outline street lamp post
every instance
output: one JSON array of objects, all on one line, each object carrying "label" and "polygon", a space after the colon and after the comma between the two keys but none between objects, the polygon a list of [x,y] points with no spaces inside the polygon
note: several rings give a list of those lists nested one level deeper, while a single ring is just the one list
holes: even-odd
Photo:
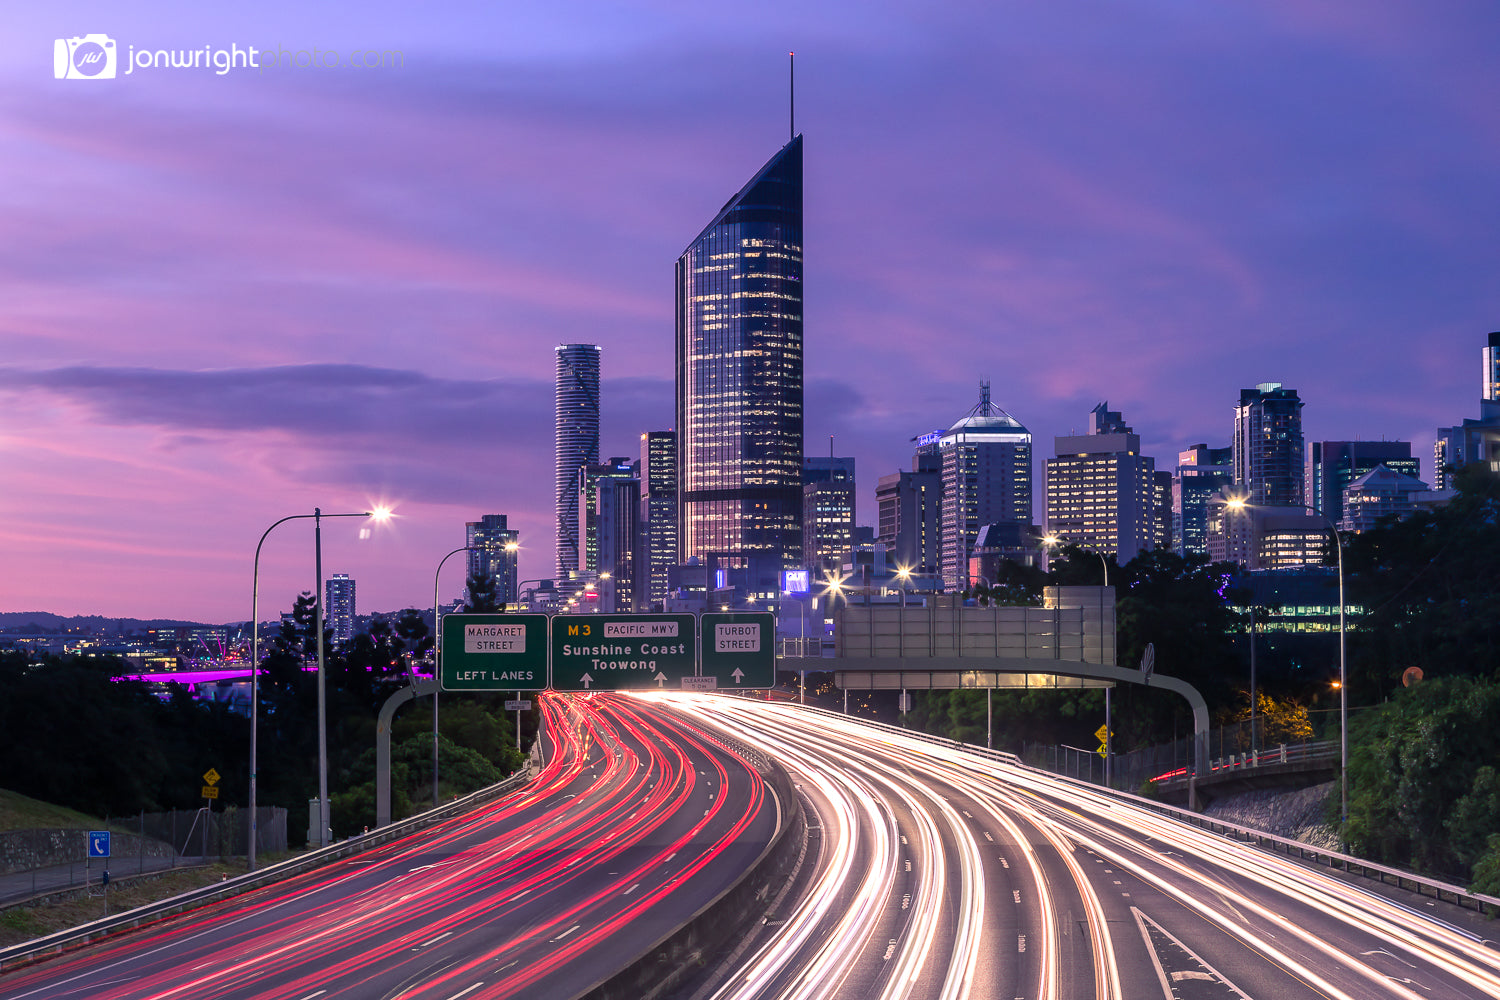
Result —
[{"label": "street lamp post", "polygon": [[434,671],[432,753],[432,768],[433,772],[432,789],[434,807],[439,805],[439,699],[441,656],[441,630],[439,596],[439,580],[442,567],[451,556],[461,552],[471,551],[471,546],[462,546],[454,549],[446,554],[440,561],[435,572],[434,581]]},{"label": "street lamp post", "polygon": [[[1340,708],[1341,816],[1340,839],[1342,847],[1348,819],[1348,718],[1345,578],[1342,561],[1342,537],[1336,525],[1327,514],[1314,505],[1291,505],[1311,512],[1322,518],[1332,535],[1335,543],[1339,608],[1339,674]],[[1225,504],[1230,510],[1243,510],[1252,506],[1242,498],[1231,498]]]},{"label": "street lamp post", "polygon": [[[250,742],[248,869],[254,871],[256,863],[258,827],[257,817],[258,793],[258,676],[260,667],[259,652],[258,567],[262,545],[273,529],[289,520],[310,518],[315,520],[315,555],[317,587],[321,592],[321,519],[327,517],[374,517],[383,521],[390,513],[382,508],[371,512],[322,514],[319,507],[311,514],[290,515],[273,522],[262,535],[256,547],[253,564],[252,587],[251,725]],[[325,847],[328,843],[327,818],[326,726],[325,719],[324,672],[321,623],[322,596],[315,592],[316,624],[318,632],[319,669],[318,673],[319,717],[320,845]]]}]

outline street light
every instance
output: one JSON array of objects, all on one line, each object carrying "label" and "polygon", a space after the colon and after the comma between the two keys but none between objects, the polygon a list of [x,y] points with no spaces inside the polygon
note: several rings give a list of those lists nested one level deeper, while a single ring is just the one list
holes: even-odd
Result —
[{"label": "street light", "polygon": [[[476,547],[465,546],[454,549],[446,554],[440,561],[435,572],[434,583],[434,668],[432,759],[433,773],[433,807],[439,806],[439,700],[441,652],[441,626],[439,614],[439,580],[442,567],[451,556],[460,552],[467,552]],[[507,543],[507,551],[513,543]]]},{"label": "street light", "polygon": [[[1345,581],[1342,560],[1342,538],[1336,525],[1327,514],[1315,506],[1303,504],[1299,505],[1287,505],[1313,512],[1323,519],[1333,536],[1335,542],[1339,597],[1339,678],[1340,706],[1341,814],[1340,842],[1343,847],[1348,818],[1348,730],[1346,623]],[[1227,499],[1226,505],[1229,509],[1239,511],[1253,507],[1243,497]]]},{"label": "street light", "polygon": [[353,513],[322,514],[319,507],[311,514],[290,515],[273,522],[262,535],[255,549],[252,580],[251,735],[250,744],[248,869],[253,872],[256,862],[258,773],[258,686],[259,662],[258,566],[261,547],[272,530],[289,520],[310,518],[315,520],[315,561],[317,582],[315,593],[315,623],[318,647],[319,782],[320,820],[320,846],[328,846],[328,830],[326,728],[326,701],[324,677],[324,655],[322,635],[321,519],[325,517],[373,517],[380,523],[392,516],[388,508],[378,507],[373,511]]}]

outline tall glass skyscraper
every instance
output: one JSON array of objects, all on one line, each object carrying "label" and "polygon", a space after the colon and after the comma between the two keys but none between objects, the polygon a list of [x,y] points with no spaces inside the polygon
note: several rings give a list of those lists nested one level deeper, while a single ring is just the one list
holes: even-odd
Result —
[{"label": "tall glass skyscraper", "polygon": [[750,595],[771,597],[779,592],[782,572],[801,563],[803,437],[802,138],[799,134],[772,157],[688,246],[676,265],[676,428],[678,432],[679,562],[695,557]]},{"label": "tall glass skyscraper", "polygon": [[583,466],[597,463],[599,458],[599,426],[600,350],[595,344],[571,344],[556,346],[555,387],[555,499],[556,521],[556,576],[565,582],[579,567],[580,524],[579,516],[578,473]]}]

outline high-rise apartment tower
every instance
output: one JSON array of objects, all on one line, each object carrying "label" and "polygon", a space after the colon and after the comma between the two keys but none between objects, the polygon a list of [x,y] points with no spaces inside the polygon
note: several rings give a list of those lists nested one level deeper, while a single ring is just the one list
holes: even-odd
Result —
[{"label": "high-rise apartment tower", "polygon": [[600,382],[600,349],[587,343],[556,346],[555,385],[555,468],[556,570],[558,578],[566,581],[580,565],[580,540],[578,472],[585,465],[597,463],[599,458]]}]

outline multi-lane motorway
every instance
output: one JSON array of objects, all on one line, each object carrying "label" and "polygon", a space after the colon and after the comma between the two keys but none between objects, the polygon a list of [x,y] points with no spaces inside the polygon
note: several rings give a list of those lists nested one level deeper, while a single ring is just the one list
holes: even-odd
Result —
[{"label": "multi-lane motorway", "polygon": [[1335,876],[1181,825],[1150,811],[1006,762],[824,713],[740,699],[698,696],[547,698],[548,765],[528,790],[457,821],[230,905],[0,977],[0,998],[398,998],[574,997],[615,970],[728,885],[762,849],[790,803],[777,802],[754,759],[767,754],[790,770],[809,829],[796,874],[753,931],[678,991],[679,1000],[747,1000],[751,998],[1089,1000],[1344,1000],[1500,997],[1500,952],[1477,930],[1436,920],[1424,902],[1372,896]]},{"label": "multi-lane motorway", "polygon": [[572,997],[611,974],[728,886],[768,843],[782,808],[756,768],[686,724],[638,702],[545,698],[547,766],[524,791],[460,819],[255,894],[142,933],[0,976],[0,998],[7,1000],[246,999],[281,1000]]},{"label": "multi-lane motorway", "polygon": [[1420,905],[1389,902],[1328,875],[1022,768],[831,716],[792,708],[716,699],[680,703],[681,710],[744,732],[787,764],[808,799],[822,846],[814,888],[770,923],[776,928],[711,994],[716,998],[1005,998],[1129,1000],[1251,997],[1266,1000],[1402,998],[1432,1000],[1500,996],[1500,953],[1478,933],[1434,920]]}]

